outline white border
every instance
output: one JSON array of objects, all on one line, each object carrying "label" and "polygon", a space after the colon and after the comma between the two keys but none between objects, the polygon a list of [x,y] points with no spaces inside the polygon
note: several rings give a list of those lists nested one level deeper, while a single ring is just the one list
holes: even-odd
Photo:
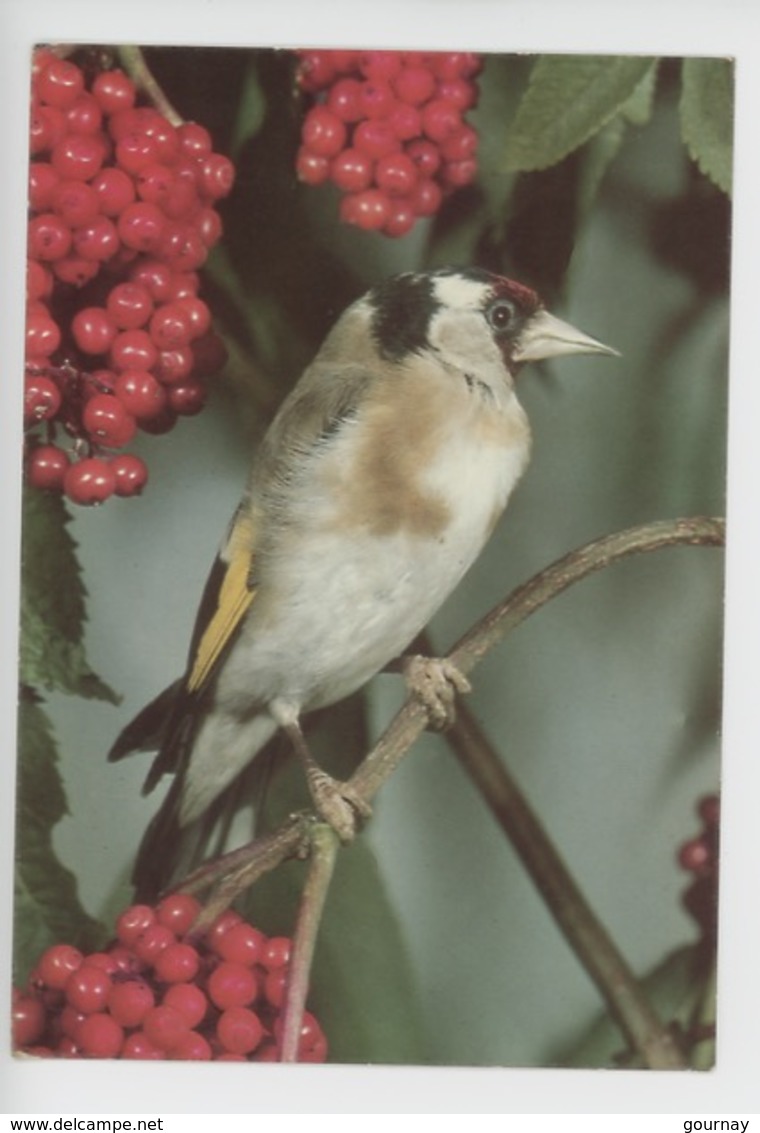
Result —
[{"label": "white border", "polygon": [[[23,216],[27,52],[35,40],[265,46],[318,45],[452,48],[477,50],[729,55],[737,58],[737,150],[729,480],[730,484],[726,685],[724,827],[725,897],[722,940],[719,1067],[714,1073],[686,1075],[611,1072],[307,1067],[262,1067],[254,1074],[218,1074],[222,1067],[112,1063],[21,1064],[8,1058],[4,1026],[0,1021],[0,1099],[11,1113],[112,1114],[286,1113],[585,1114],[667,1113],[695,1117],[747,1115],[760,1109],[757,1062],[760,1015],[760,943],[757,889],[760,745],[754,707],[758,693],[758,606],[760,508],[753,499],[760,483],[757,324],[760,196],[757,175],[757,112],[760,105],[760,9],[749,0],[638,0],[625,6],[587,0],[345,0],[328,4],[281,0],[269,5],[246,0],[5,0],[0,5],[0,131],[3,157],[0,196],[4,236],[0,280],[0,429],[0,478],[5,545],[0,605],[3,758],[7,769],[12,765],[17,600],[19,391],[12,375],[19,372],[22,313]],[[0,885],[3,969],[0,978],[0,1018],[7,1018],[7,971],[10,874],[1,868]],[[12,792],[7,770],[0,795],[0,842],[3,867],[11,859]],[[684,1129],[675,1117],[668,1127]]]}]

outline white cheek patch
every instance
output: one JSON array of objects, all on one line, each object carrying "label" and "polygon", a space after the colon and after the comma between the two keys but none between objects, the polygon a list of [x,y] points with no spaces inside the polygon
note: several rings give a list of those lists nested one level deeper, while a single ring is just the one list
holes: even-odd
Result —
[{"label": "white cheek patch", "polygon": [[439,276],[434,279],[434,294],[437,301],[445,307],[462,310],[482,308],[486,296],[491,289],[481,282],[454,274],[449,276]]},{"label": "white cheek patch", "polygon": [[485,319],[480,310],[443,308],[432,317],[429,332],[430,343],[443,363],[475,377],[489,378],[498,375],[503,378],[504,364],[502,356]]}]

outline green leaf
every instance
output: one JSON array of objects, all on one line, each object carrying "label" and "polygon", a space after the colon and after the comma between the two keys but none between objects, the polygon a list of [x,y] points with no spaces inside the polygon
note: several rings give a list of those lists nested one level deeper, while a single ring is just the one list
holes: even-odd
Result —
[{"label": "green leaf", "polygon": [[622,115],[618,115],[603,127],[588,143],[579,175],[578,184],[578,216],[583,217],[592,207],[605,174],[620,149],[625,133],[625,123]]},{"label": "green leaf", "polygon": [[20,678],[23,683],[118,703],[118,696],[92,671],[87,662],[82,638],[85,624],[85,592],[75,551],[77,546],[66,528],[70,520],[60,497],[30,489],[25,493],[22,522],[22,578],[20,656]]},{"label": "green leaf", "polygon": [[547,56],[539,58],[534,66],[527,89],[518,109],[508,139],[507,168],[522,171],[540,170],[558,162],[593,136],[623,108],[653,66],[653,58],[622,56]]},{"label": "green leaf", "polygon": [[52,829],[67,811],[65,796],[57,765],[58,757],[49,720],[34,695],[27,692],[21,699],[19,714],[19,765],[17,799],[14,944],[16,982],[23,983],[40,954],[53,943],[66,942],[85,949],[97,948],[103,940],[103,929],[83,909],[79,900],[74,875],[58,861],[52,845]]},{"label": "green leaf", "polygon": [[654,106],[654,99],[659,61],[655,60],[636,87],[631,95],[621,107],[621,113],[632,125],[643,126],[651,119]]},{"label": "green leaf", "polygon": [[241,150],[258,132],[266,115],[267,103],[261,85],[255,61],[252,57],[244,75],[238,110],[230,141],[230,156],[236,160]]},{"label": "green leaf", "polygon": [[733,63],[726,59],[691,58],[684,60],[682,70],[682,89],[680,106],[682,137],[691,156],[705,175],[729,195],[732,189],[733,86]]}]

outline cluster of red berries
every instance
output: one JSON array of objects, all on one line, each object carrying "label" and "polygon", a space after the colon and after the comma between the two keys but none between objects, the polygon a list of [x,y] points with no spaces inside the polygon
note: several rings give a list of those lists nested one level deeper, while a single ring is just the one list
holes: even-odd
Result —
[{"label": "cluster of red berries", "polygon": [[[292,942],[287,937],[267,937],[231,909],[221,914],[200,940],[190,932],[201,906],[188,894],[172,894],[155,906],[135,905],[123,911],[116,924],[116,939],[107,950],[86,955],[70,945],[60,944],[47,948],[31,974],[27,991],[13,990],[13,1040],[15,1050],[39,1057],[245,1061],[278,1061],[282,1034],[282,1012]],[[324,1062],[327,1054],[326,1038],[316,1018],[305,1011],[299,1042],[298,1061]]]},{"label": "cluster of red berries", "polygon": [[[154,107],[137,105],[136,84],[120,69],[88,69],[42,48],[34,58],[31,109],[25,382],[26,472],[31,485],[61,492],[78,504],[96,504],[115,494],[128,497],[141,491],[148,476],[144,461],[121,451],[140,428],[155,435],[172,429],[178,416],[198,413],[206,398],[204,382],[224,364],[225,350],[212,330],[210,310],[199,296],[199,270],[223,231],[214,204],[231,190],[235,170],[229,158],[214,152],[208,130],[192,121],[175,126]],[[71,439],[70,453],[55,443],[60,429]]]},{"label": "cluster of red berries", "polygon": [[698,835],[683,843],[678,851],[677,860],[682,869],[693,875],[694,879],[684,892],[683,899],[684,906],[700,927],[704,937],[713,940],[717,929],[718,864],[719,850],[719,799],[717,795],[706,795],[697,803],[697,813],[702,823],[702,830]]},{"label": "cluster of red berries", "polygon": [[469,53],[435,53],[384,51],[299,50],[298,86],[316,100],[305,115],[296,165],[299,178],[312,186],[330,181],[343,192],[339,211],[342,221],[398,238],[411,230],[418,218],[434,216],[447,192],[470,183],[476,175],[477,132],[463,117],[478,101],[476,77],[481,68],[481,56]]}]

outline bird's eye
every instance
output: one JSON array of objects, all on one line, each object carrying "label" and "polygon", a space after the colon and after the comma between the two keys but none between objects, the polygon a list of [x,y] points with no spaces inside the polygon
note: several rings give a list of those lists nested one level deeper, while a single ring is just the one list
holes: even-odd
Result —
[{"label": "bird's eye", "polygon": [[486,313],[488,321],[493,330],[499,333],[503,333],[511,329],[517,316],[517,309],[514,303],[507,299],[501,298],[494,301],[488,308]]}]

